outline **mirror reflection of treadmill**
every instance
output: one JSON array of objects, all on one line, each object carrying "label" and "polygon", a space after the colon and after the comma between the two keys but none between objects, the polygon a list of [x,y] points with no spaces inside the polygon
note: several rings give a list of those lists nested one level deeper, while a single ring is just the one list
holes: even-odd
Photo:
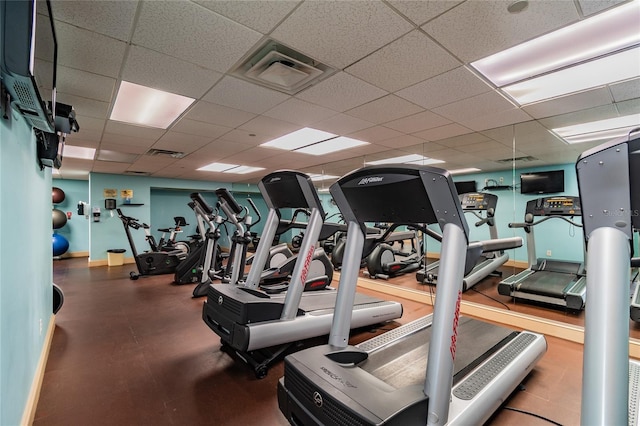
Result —
[{"label": "mirror reflection of treadmill", "polygon": [[579,311],[584,308],[586,296],[586,268],[583,262],[561,260],[545,258],[536,258],[536,251],[534,231],[535,227],[549,220],[563,220],[573,226],[582,228],[582,224],[574,221],[574,217],[581,217],[580,197],[568,196],[557,196],[553,197],[544,197],[528,201],[525,210],[525,220],[521,223],[509,223],[510,228],[524,228],[527,242],[528,266],[524,271],[506,278],[497,285],[499,294],[526,301],[542,303],[549,306]]},{"label": "mirror reflection of treadmill", "polygon": [[[468,228],[450,175],[444,170],[426,166],[368,166],[343,177],[331,187],[331,193],[349,226],[346,252],[357,253],[364,246],[366,252],[365,223],[379,221],[408,224],[440,224],[443,235],[440,272],[434,313],[382,334],[355,346],[348,345],[348,322],[353,308],[349,301],[357,287],[359,260],[358,256],[345,256],[338,290],[339,294],[328,344],[303,350],[285,357],[284,377],[278,383],[278,400],[280,409],[292,425],[408,425],[481,424],[487,421],[531,370],[546,351],[546,341],[542,335],[524,331],[520,332],[481,321],[459,316],[464,262],[458,261],[465,257],[468,247],[480,248],[501,242],[511,243],[512,239],[474,243],[468,242]],[[371,203],[380,199],[393,199],[395,203]]]},{"label": "mirror reflection of treadmill", "polygon": [[[494,194],[473,192],[460,194],[459,197],[463,212],[467,215],[474,215],[478,220],[475,224],[476,227],[480,227],[486,224],[489,228],[490,239],[494,240],[498,239],[497,229],[495,225],[495,213],[498,200],[498,196]],[[508,261],[509,257],[508,253],[503,250],[486,252],[476,258],[473,268],[463,279],[463,292],[468,290],[487,277],[498,277],[503,275],[498,269]],[[437,280],[439,269],[439,261],[424,264],[416,274],[416,279],[419,283],[426,284],[437,284]]]}]

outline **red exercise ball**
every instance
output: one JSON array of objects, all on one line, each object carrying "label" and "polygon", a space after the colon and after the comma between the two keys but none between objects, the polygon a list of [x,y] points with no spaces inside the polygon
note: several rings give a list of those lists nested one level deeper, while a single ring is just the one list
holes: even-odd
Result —
[{"label": "red exercise ball", "polygon": [[55,205],[56,204],[62,203],[65,199],[65,194],[63,190],[57,187],[53,187],[52,190],[52,201]]}]

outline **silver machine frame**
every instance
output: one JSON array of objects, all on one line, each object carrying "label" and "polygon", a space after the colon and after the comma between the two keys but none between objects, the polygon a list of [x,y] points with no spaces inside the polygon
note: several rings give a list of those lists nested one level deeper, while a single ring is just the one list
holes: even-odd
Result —
[{"label": "silver machine frame", "polygon": [[[291,416],[302,415],[301,424],[335,423],[317,416],[346,415],[345,411],[357,410],[355,423],[424,424],[431,425],[483,423],[529,372],[546,351],[546,342],[543,336],[524,331],[464,377],[474,376],[487,377],[486,370],[498,371],[473,399],[459,398],[452,394],[454,365],[465,263],[459,260],[465,259],[470,248],[486,251],[499,250],[504,244],[513,244],[513,238],[468,244],[468,230],[451,175],[444,170],[425,166],[387,165],[365,167],[345,176],[331,186],[330,191],[348,225],[348,233],[336,307],[328,345],[309,348],[285,358],[285,375],[278,384],[278,397],[281,410],[291,422],[298,424]],[[443,236],[441,250],[439,281],[433,315],[410,323],[355,346],[348,346],[349,328],[357,282],[360,258],[364,245],[366,253],[365,222],[376,221],[393,222],[398,223],[439,223]],[[368,353],[388,347],[390,343],[426,327],[431,327],[431,336],[428,342],[428,361],[423,389],[418,390],[414,387],[395,389],[358,366],[367,359]],[[385,186],[388,182],[389,188],[383,193],[405,199],[408,192],[416,206],[413,213],[406,214],[404,206],[382,207],[373,191]],[[389,403],[381,410],[395,419],[389,422],[372,414],[370,410]],[[416,419],[414,407],[428,399],[424,418]],[[495,358],[510,359],[496,369]],[[374,211],[364,218],[358,208]],[[409,417],[399,414],[406,409],[411,413]],[[528,340],[523,344],[518,339],[523,336]],[[358,204],[352,209],[351,202],[356,199]],[[401,218],[409,217],[413,220],[405,222]],[[407,193],[397,194],[396,188]],[[367,197],[373,198],[368,206]]]},{"label": "silver machine frame", "polygon": [[631,252],[633,241],[633,231],[640,223],[639,213],[640,187],[640,133],[638,128],[627,137],[619,138],[584,152],[575,164],[580,194],[589,268],[587,279],[587,290],[590,302],[585,309],[585,325],[581,419],[581,424],[638,424],[638,380],[640,376],[640,363],[629,359],[629,315]]}]

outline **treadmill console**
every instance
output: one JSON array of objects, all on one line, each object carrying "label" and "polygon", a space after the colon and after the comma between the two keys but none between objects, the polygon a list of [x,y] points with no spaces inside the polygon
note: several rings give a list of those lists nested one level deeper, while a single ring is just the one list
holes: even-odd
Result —
[{"label": "treadmill console", "polygon": [[487,210],[491,209],[495,210],[497,203],[498,195],[487,193],[466,193],[458,195],[459,197],[463,211],[476,211]]},{"label": "treadmill console", "polygon": [[553,215],[562,216],[581,216],[581,209],[579,197],[569,196],[557,196],[553,197],[544,197],[528,201],[526,208],[526,214],[532,214],[535,216],[549,216]]}]

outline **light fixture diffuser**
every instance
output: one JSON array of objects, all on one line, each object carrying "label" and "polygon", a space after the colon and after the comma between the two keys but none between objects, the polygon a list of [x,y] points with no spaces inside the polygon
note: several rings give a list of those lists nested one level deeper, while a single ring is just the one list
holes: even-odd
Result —
[{"label": "light fixture diffuser", "polygon": [[333,175],[319,174],[313,174],[313,173],[308,175],[312,181],[320,181],[332,179],[336,179],[340,176]]},{"label": "light fixture diffuser", "polygon": [[315,129],[306,127],[262,144],[260,146],[265,147],[276,148],[290,151],[338,136],[335,134]]},{"label": "light fixture diffuser", "polygon": [[626,135],[632,130],[640,125],[640,114],[634,114],[632,115],[574,125],[552,129],[555,134],[570,144],[587,142],[599,140],[612,139]]},{"label": "light fixture diffuser", "polygon": [[76,158],[80,159],[93,160],[96,150],[93,148],[82,147],[65,144],[63,153],[63,157],[70,158]]},{"label": "light fixture diffuser", "polygon": [[208,165],[201,167],[196,170],[200,171],[221,172],[234,168],[239,166],[235,164],[219,163],[215,162]]},{"label": "light fixture diffuser", "polygon": [[371,165],[390,164],[423,164],[421,165],[441,163],[445,161],[433,159],[417,154],[407,154],[409,155],[400,156],[379,160],[372,161],[368,161],[365,163]]},{"label": "light fixture diffuser", "polygon": [[313,155],[323,155],[348,149],[367,144],[369,143],[364,141],[341,136],[335,138],[323,141],[294,150],[295,152]]},{"label": "light fixture diffuser", "polygon": [[225,173],[242,174],[247,174],[266,169],[262,167],[244,166],[241,165],[227,170],[222,171]]},{"label": "light fixture diffuser", "polygon": [[453,175],[456,174],[460,174],[477,172],[481,171],[481,169],[475,168],[460,168],[462,169],[458,169],[448,170],[449,173]]},{"label": "light fixture diffuser", "polygon": [[132,83],[122,80],[110,118],[112,120],[138,125],[166,129],[193,103],[195,99],[163,91]]}]

